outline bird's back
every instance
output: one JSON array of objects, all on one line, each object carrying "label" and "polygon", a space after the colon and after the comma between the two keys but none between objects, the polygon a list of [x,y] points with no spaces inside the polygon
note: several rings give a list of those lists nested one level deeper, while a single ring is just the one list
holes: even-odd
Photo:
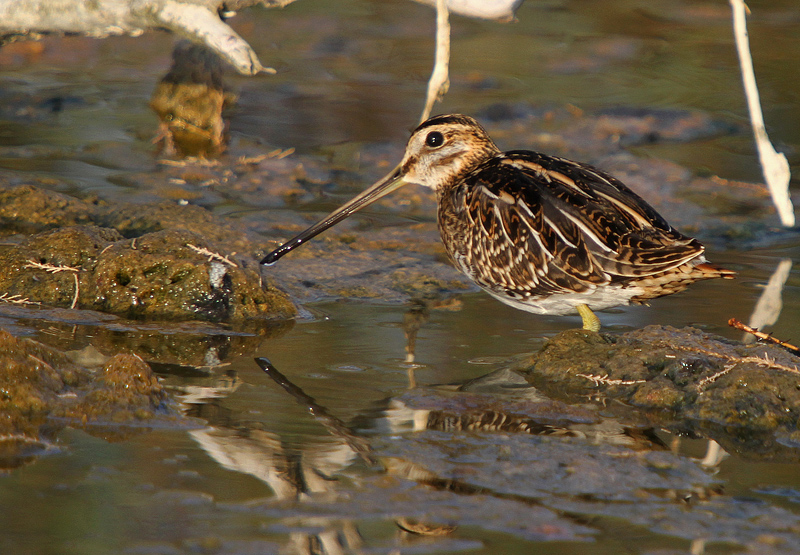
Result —
[{"label": "bird's back", "polygon": [[[515,305],[558,295],[598,297],[593,309],[645,300],[681,290],[697,279],[733,276],[731,272],[704,264],[704,248],[699,242],[676,231],[650,206],[618,180],[594,167],[529,151],[512,151],[490,158],[475,169],[439,190],[439,223],[443,241],[453,261],[481,286],[502,300]],[[527,307],[536,312],[565,312],[561,310],[534,309]]]}]

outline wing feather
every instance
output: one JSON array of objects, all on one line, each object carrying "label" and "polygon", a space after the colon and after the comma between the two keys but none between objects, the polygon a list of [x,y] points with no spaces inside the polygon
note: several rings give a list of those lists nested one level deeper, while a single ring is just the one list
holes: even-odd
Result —
[{"label": "wing feather", "polygon": [[590,166],[527,151],[513,151],[489,160],[451,188],[441,193],[439,219],[442,236],[452,259],[482,287],[518,298],[564,292],[586,291],[609,282],[624,282],[660,274],[702,256],[703,248],[698,242],[675,231],[655,210],[618,180]]}]

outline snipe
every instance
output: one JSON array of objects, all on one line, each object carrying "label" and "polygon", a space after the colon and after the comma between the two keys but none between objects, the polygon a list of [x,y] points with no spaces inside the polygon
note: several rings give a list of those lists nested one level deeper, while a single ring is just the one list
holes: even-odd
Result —
[{"label": "snipe", "polygon": [[592,311],[625,304],[646,302],[650,299],[679,292],[695,281],[714,278],[733,278],[734,272],[705,263],[703,244],[674,230],[653,208],[614,177],[587,165],[526,150],[501,152],[476,120],[465,115],[442,115],[426,120],[411,134],[402,162],[387,176],[338,209],[265,257],[261,263],[267,265],[355,212],[405,184],[416,184],[432,188],[437,194],[439,227],[443,243],[454,264],[488,293],[510,306],[538,314],[580,313],[585,329],[599,330],[599,322]]}]

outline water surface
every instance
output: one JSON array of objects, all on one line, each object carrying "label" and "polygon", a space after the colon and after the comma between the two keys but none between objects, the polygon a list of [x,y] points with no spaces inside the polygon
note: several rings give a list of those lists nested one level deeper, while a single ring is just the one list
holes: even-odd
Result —
[{"label": "water surface", "polygon": [[[52,452],[0,478],[0,551],[19,554],[72,553],[507,553],[682,553],[797,552],[800,490],[796,460],[766,460],[756,452],[731,453],[716,465],[702,466],[707,440],[638,429],[630,443],[616,444],[623,424],[609,416],[607,435],[591,428],[584,437],[478,432],[411,431],[415,385],[439,395],[541,347],[546,338],[577,325],[577,318],[539,317],[515,311],[477,292],[418,318],[414,365],[405,361],[410,306],[347,301],[312,304],[308,315],[264,338],[223,326],[189,330],[170,323],[134,322],[87,313],[0,306],[2,328],[87,357],[87,347],[152,348],[151,364],[196,420],[194,429],[142,429],[111,437],[67,427]],[[512,26],[453,17],[452,91],[435,110],[474,113],[496,103],[521,103],[591,111],[624,108],[699,110],[724,123],[729,131],[697,141],[636,146],[638,157],[671,159],[700,175],[718,175],[730,180],[760,181],[725,3],[525,2]],[[432,59],[433,11],[411,2],[302,1],[279,11],[248,10],[233,22],[277,76],[229,77],[240,101],[230,116],[231,156],[288,147],[338,168],[359,172],[361,149],[379,144],[398,149],[418,116]],[[153,32],[142,39],[47,39],[43,53],[15,56],[1,50],[0,171],[10,180],[110,202],[147,202],[160,194],[135,188],[129,176],[156,171],[151,140],[157,123],[146,102],[167,66],[174,37]],[[800,238],[768,230],[745,242],[719,235],[705,236],[713,261],[741,272],[736,282],[699,283],[684,294],[599,315],[612,333],[655,324],[696,327],[736,340],[742,335],[725,324],[731,316],[747,322],[767,282],[783,260],[800,260]],[[750,35],[769,133],[798,173],[800,12],[792,1],[751,2]],[[253,357],[268,357],[279,371],[384,457],[388,473],[369,466],[334,432],[264,374]],[[796,341],[800,322],[800,269],[794,263],[782,291],[780,317],[768,328],[777,337]],[[234,220],[263,214],[234,193],[204,201],[209,209]],[[444,535],[411,536],[401,531],[406,519],[459,528]],[[605,416],[601,405],[574,398],[571,403]],[[754,215],[764,229],[777,224],[774,214]],[[192,356],[183,359],[165,346],[177,343]],[[585,484],[573,487],[570,476],[585,477]]]}]

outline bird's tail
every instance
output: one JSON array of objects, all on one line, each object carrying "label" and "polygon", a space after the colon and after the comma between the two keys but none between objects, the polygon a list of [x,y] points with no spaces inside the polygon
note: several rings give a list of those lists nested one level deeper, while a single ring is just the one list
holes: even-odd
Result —
[{"label": "bird's tail", "polygon": [[702,272],[702,277],[699,279],[713,279],[717,278],[728,279],[734,279],[737,274],[736,272],[710,263],[702,263],[694,266],[693,270]]}]

